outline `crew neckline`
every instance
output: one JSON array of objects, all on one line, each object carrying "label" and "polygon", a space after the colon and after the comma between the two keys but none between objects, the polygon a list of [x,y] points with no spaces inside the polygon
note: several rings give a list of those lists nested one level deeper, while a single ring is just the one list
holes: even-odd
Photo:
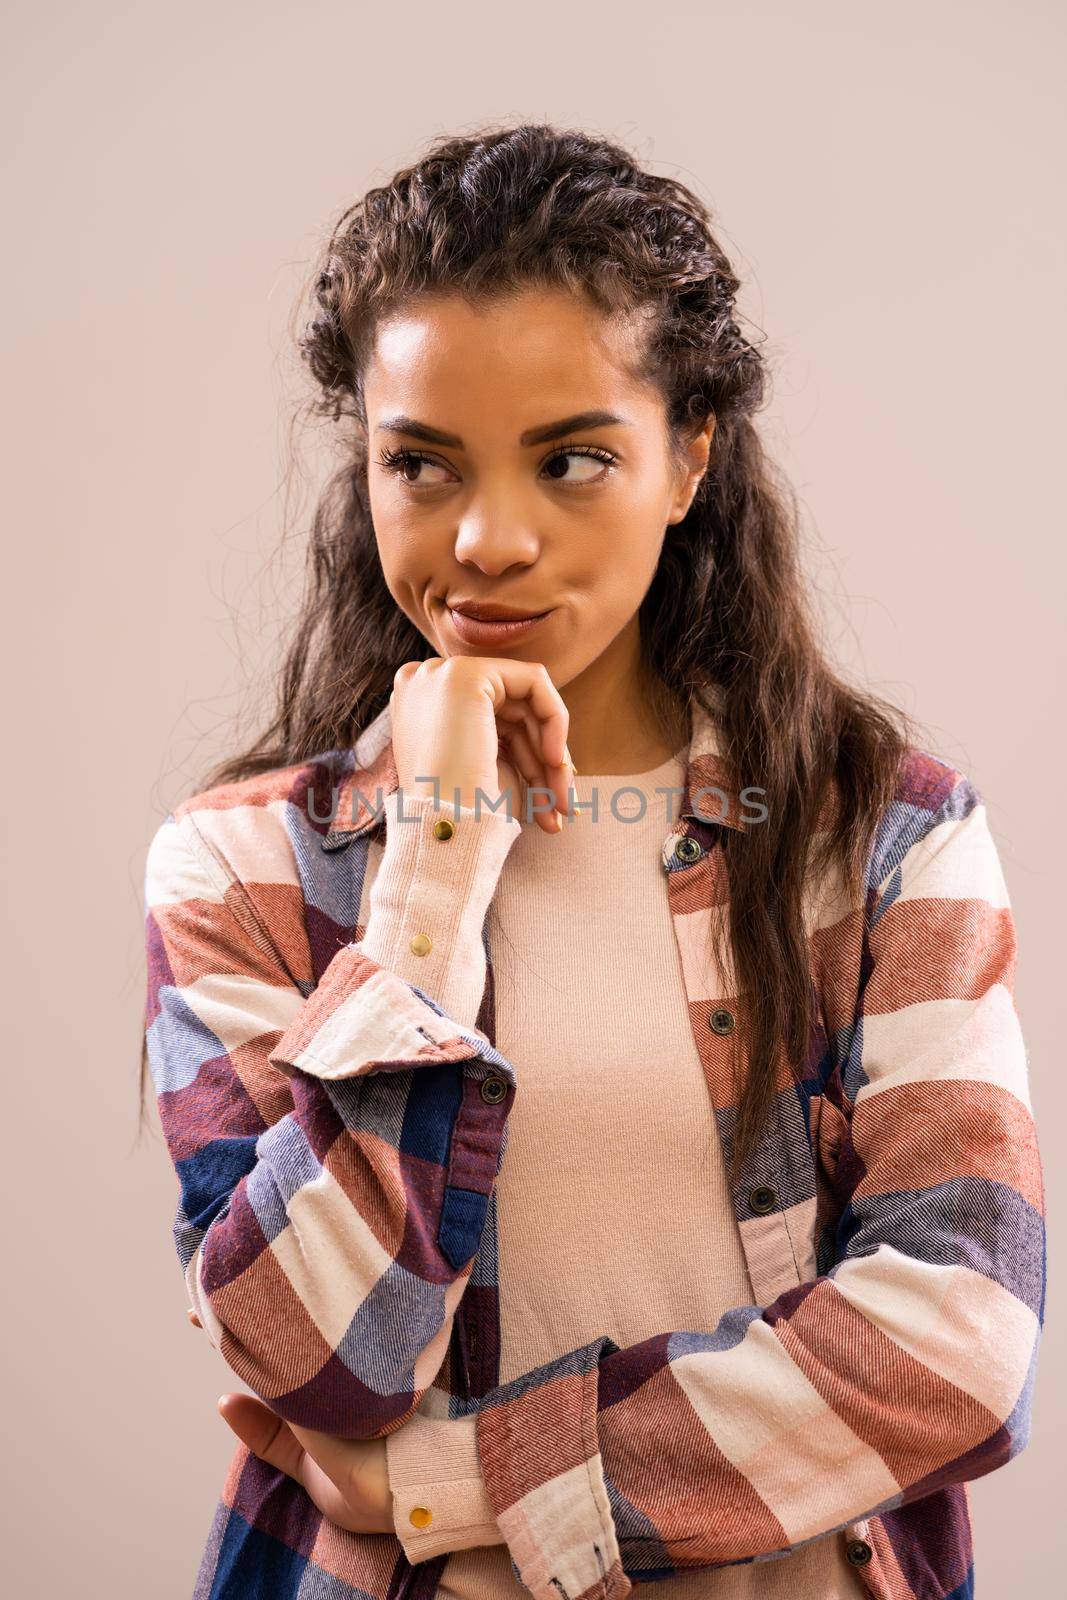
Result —
[{"label": "crew neckline", "polygon": [[612,782],[620,784],[657,776],[678,763],[684,764],[688,746],[684,744],[680,749],[671,754],[655,767],[638,772],[628,772],[605,774],[591,774],[577,773],[576,778],[576,787],[586,783],[605,783]]}]

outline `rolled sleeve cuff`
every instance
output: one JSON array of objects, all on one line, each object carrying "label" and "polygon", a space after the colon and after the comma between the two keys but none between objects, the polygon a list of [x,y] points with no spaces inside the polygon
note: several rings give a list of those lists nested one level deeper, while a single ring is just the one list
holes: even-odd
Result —
[{"label": "rolled sleeve cuff", "polygon": [[596,1600],[621,1600],[633,1586],[623,1567],[598,1441],[599,1358],[606,1347],[618,1348],[610,1339],[601,1338],[500,1386],[483,1398],[475,1415],[483,1478],[517,1574],[535,1600],[559,1600],[560,1594],[588,1595]]},{"label": "rolled sleeve cuff", "polygon": [[475,1414],[460,1418],[430,1418],[416,1412],[401,1428],[385,1437],[387,1468],[392,1493],[395,1532],[413,1565],[445,1552],[504,1542],[485,1488],[478,1455]]},{"label": "rolled sleeve cuff", "polygon": [[296,1070],[324,1080],[353,1078],[381,1069],[385,1070],[466,1057],[477,1052],[476,1040],[466,1040],[455,1020],[434,1010],[398,976],[366,955],[358,943],[340,947],[294,1021],[284,1030],[268,1057],[272,1065],[288,1076]]}]

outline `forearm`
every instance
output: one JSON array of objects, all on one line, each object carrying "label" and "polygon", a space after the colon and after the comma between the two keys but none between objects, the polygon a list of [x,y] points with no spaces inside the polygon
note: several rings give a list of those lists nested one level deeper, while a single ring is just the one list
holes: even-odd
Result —
[{"label": "forearm", "polygon": [[[666,1567],[708,1566],[783,1555],[807,1541],[978,1477],[1010,1460],[1027,1442],[1033,1370],[1044,1306],[1044,1208],[1041,1166],[1028,1092],[1025,1050],[1012,996],[1016,940],[1002,876],[977,796],[961,781],[929,818],[901,806],[903,824],[869,902],[867,946],[847,1073],[838,1175],[842,1203],[829,1270],[783,1290],[769,1306],[739,1305],[705,1328],[664,1330],[624,1349],[602,1336],[485,1394],[476,1417],[480,1458],[491,1503],[527,1587],[537,1596],[582,1589],[616,1570],[632,1580]],[[753,1166],[738,1188],[765,1181]]]},{"label": "forearm", "polygon": [[286,1420],[345,1437],[376,1437],[413,1412],[444,1358],[454,1312],[479,1245],[514,1090],[514,1071],[483,1037],[459,1025],[354,944],[340,948],[306,1000],[271,958],[268,934],[257,934],[250,911],[190,830],[171,824],[157,835],[147,871],[149,983],[146,1035],[163,1127],[182,1187],[174,1233],[193,1309],[208,1336],[241,1379]]}]

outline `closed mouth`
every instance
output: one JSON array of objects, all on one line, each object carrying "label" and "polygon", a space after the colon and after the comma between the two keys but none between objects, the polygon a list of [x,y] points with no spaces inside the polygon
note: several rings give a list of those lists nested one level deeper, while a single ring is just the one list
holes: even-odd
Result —
[{"label": "closed mouth", "polygon": [[546,615],[547,611],[524,611],[474,602],[468,603],[459,602],[450,605],[450,609],[473,620],[490,623],[495,622],[517,622],[530,620]]}]

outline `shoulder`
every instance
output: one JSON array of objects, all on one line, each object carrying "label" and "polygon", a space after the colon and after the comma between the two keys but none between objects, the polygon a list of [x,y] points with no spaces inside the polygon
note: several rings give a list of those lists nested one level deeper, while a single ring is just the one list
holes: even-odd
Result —
[{"label": "shoulder", "polygon": [[986,832],[985,799],[971,775],[937,753],[909,743],[899,766],[891,799],[877,821],[868,863],[867,882],[868,896],[879,893],[906,863],[911,867],[937,854],[949,841],[965,834],[970,837]]},{"label": "shoulder", "polygon": [[220,893],[235,882],[243,885],[298,881],[298,864],[305,849],[327,830],[340,786],[353,774],[353,750],[328,750],[300,762],[274,768],[227,783],[201,789],[179,801],[158,824],[147,848],[148,869],[164,870],[169,862],[182,863],[187,871],[191,861]]}]

